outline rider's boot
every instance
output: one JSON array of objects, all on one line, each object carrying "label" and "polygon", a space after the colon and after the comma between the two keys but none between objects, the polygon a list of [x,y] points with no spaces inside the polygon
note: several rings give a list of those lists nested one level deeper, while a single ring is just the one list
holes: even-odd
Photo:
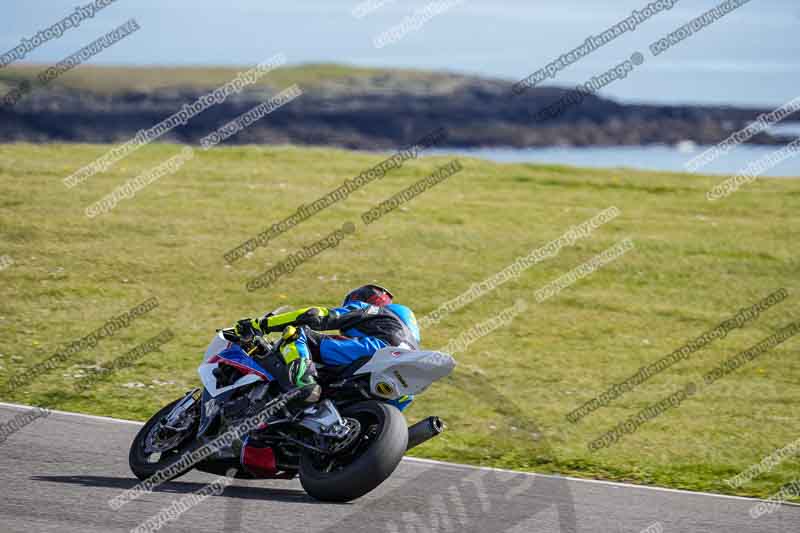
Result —
[{"label": "rider's boot", "polygon": [[321,388],[316,381],[317,373],[306,344],[306,338],[302,330],[289,326],[284,330],[280,353],[266,358],[262,364],[275,378],[284,394],[289,394],[294,397],[290,402],[290,406],[306,405],[315,403],[319,400],[321,393]]}]

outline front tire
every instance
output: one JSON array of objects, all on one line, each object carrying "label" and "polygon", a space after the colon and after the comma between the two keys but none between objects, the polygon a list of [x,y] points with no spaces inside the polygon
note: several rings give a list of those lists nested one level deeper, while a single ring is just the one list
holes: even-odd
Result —
[{"label": "front tire", "polygon": [[405,454],[408,440],[408,430],[404,415],[395,407],[378,401],[366,401],[349,406],[341,411],[341,416],[357,419],[361,426],[362,435],[357,446],[368,446],[352,461],[333,470],[320,468],[320,458],[311,452],[304,453],[301,458],[299,475],[302,486],[309,495],[318,500],[333,502],[346,502],[359,498],[376,488],[392,474]]},{"label": "front tire", "polygon": [[[131,470],[138,479],[144,480],[176,463],[184,454],[190,453],[200,447],[194,438],[196,431],[197,423],[193,424],[192,428],[186,436],[182,438],[175,448],[168,451],[155,461],[145,453],[145,443],[147,438],[163,417],[169,414],[177,403],[184,399],[181,398],[170,403],[150,418],[137,434],[132,443],[129,454],[129,465]],[[178,478],[193,469],[194,465],[181,469],[177,473],[162,481],[167,481]]]}]

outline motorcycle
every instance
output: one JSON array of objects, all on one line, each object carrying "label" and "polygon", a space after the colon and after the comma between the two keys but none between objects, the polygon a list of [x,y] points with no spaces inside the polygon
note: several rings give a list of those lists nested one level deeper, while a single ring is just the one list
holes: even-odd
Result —
[{"label": "motorcycle", "polygon": [[219,330],[210,344],[198,369],[202,385],[161,409],[140,429],[131,446],[128,464],[141,481],[158,475],[162,481],[174,479],[194,469],[220,475],[236,470],[235,477],[247,479],[292,479],[298,476],[303,489],[312,497],[321,501],[344,502],[356,499],[375,489],[392,474],[407,451],[441,434],[445,426],[437,416],[431,416],[409,427],[402,412],[390,403],[425,391],[432,383],[449,375],[456,365],[450,354],[389,346],[345,366],[316,365],[321,393],[317,403],[290,408],[303,393],[301,388],[284,393],[268,370],[270,358],[277,358],[286,335],[272,341],[262,335],[243,340],[230,328]]}]

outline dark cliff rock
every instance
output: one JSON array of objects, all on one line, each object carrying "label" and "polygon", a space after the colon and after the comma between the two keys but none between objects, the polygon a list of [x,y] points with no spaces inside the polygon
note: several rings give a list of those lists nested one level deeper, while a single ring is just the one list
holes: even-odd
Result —
[{"label": "dark cliff rock", "polygon": [[[687,140],[702,144],[715,144],[768,110],[702,106],[627,105],[590,95],[581,103],[567,108],[555,117],[543,120],[537,114],[569,92],[558,88],[538,88],[513,96],[508,82],[453,75],[436,75],[435,79],[398,80],[388,76],[304,88],[304,94],[225,142],[230,143],[286,143],[336,146],[360,149],[386,149],[411,143],[432,130],[443,126],[449,133],[444,145],[462,147],[487,147],[594,146],[672,144]],[[104,94],[55,85],[32,92],[13,107],[0,107],[0,141],[115,143],[129,139],[139,130],[149,128],[206,93],[198,89],[164,88],[146,92],[126,91]],[[283,89],[262,87],[232,96],[164,136],[162,140],[196,143],[204,136]],[[748,142],[759,144],[780,144],[790,140],[761,133]]]}]

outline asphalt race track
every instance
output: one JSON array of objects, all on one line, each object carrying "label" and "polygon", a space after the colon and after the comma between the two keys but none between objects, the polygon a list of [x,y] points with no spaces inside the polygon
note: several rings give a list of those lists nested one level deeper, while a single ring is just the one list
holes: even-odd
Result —
[{"label": "asphalt race track", "polygon": [[[321,504],[307,497],[297,481],[236,481],[220,495],[211,496],[163,525],[160,532],[216,532],[408,532],[434,531],[483,532],[568,532],[638,533],[644,530],[669,532],[790,533],[800,532],[800,506],[784,506],[755,520],[748,515],[756,500],[483,469],[409,459],[403,462],[392,478],[368,496],[349,504]],[[0,444],[0,532],[5,533],[101,533],[130,531],[177,500],[199,490],[218,478],[212,475],[193,472],[113,511],[107,501],[137,483],[127,468],[128,445],[138,429],[137,423],[55,412],[24,427]],[[0,406],[0,423],[5,423],[25,409],[4,404]]]}]

